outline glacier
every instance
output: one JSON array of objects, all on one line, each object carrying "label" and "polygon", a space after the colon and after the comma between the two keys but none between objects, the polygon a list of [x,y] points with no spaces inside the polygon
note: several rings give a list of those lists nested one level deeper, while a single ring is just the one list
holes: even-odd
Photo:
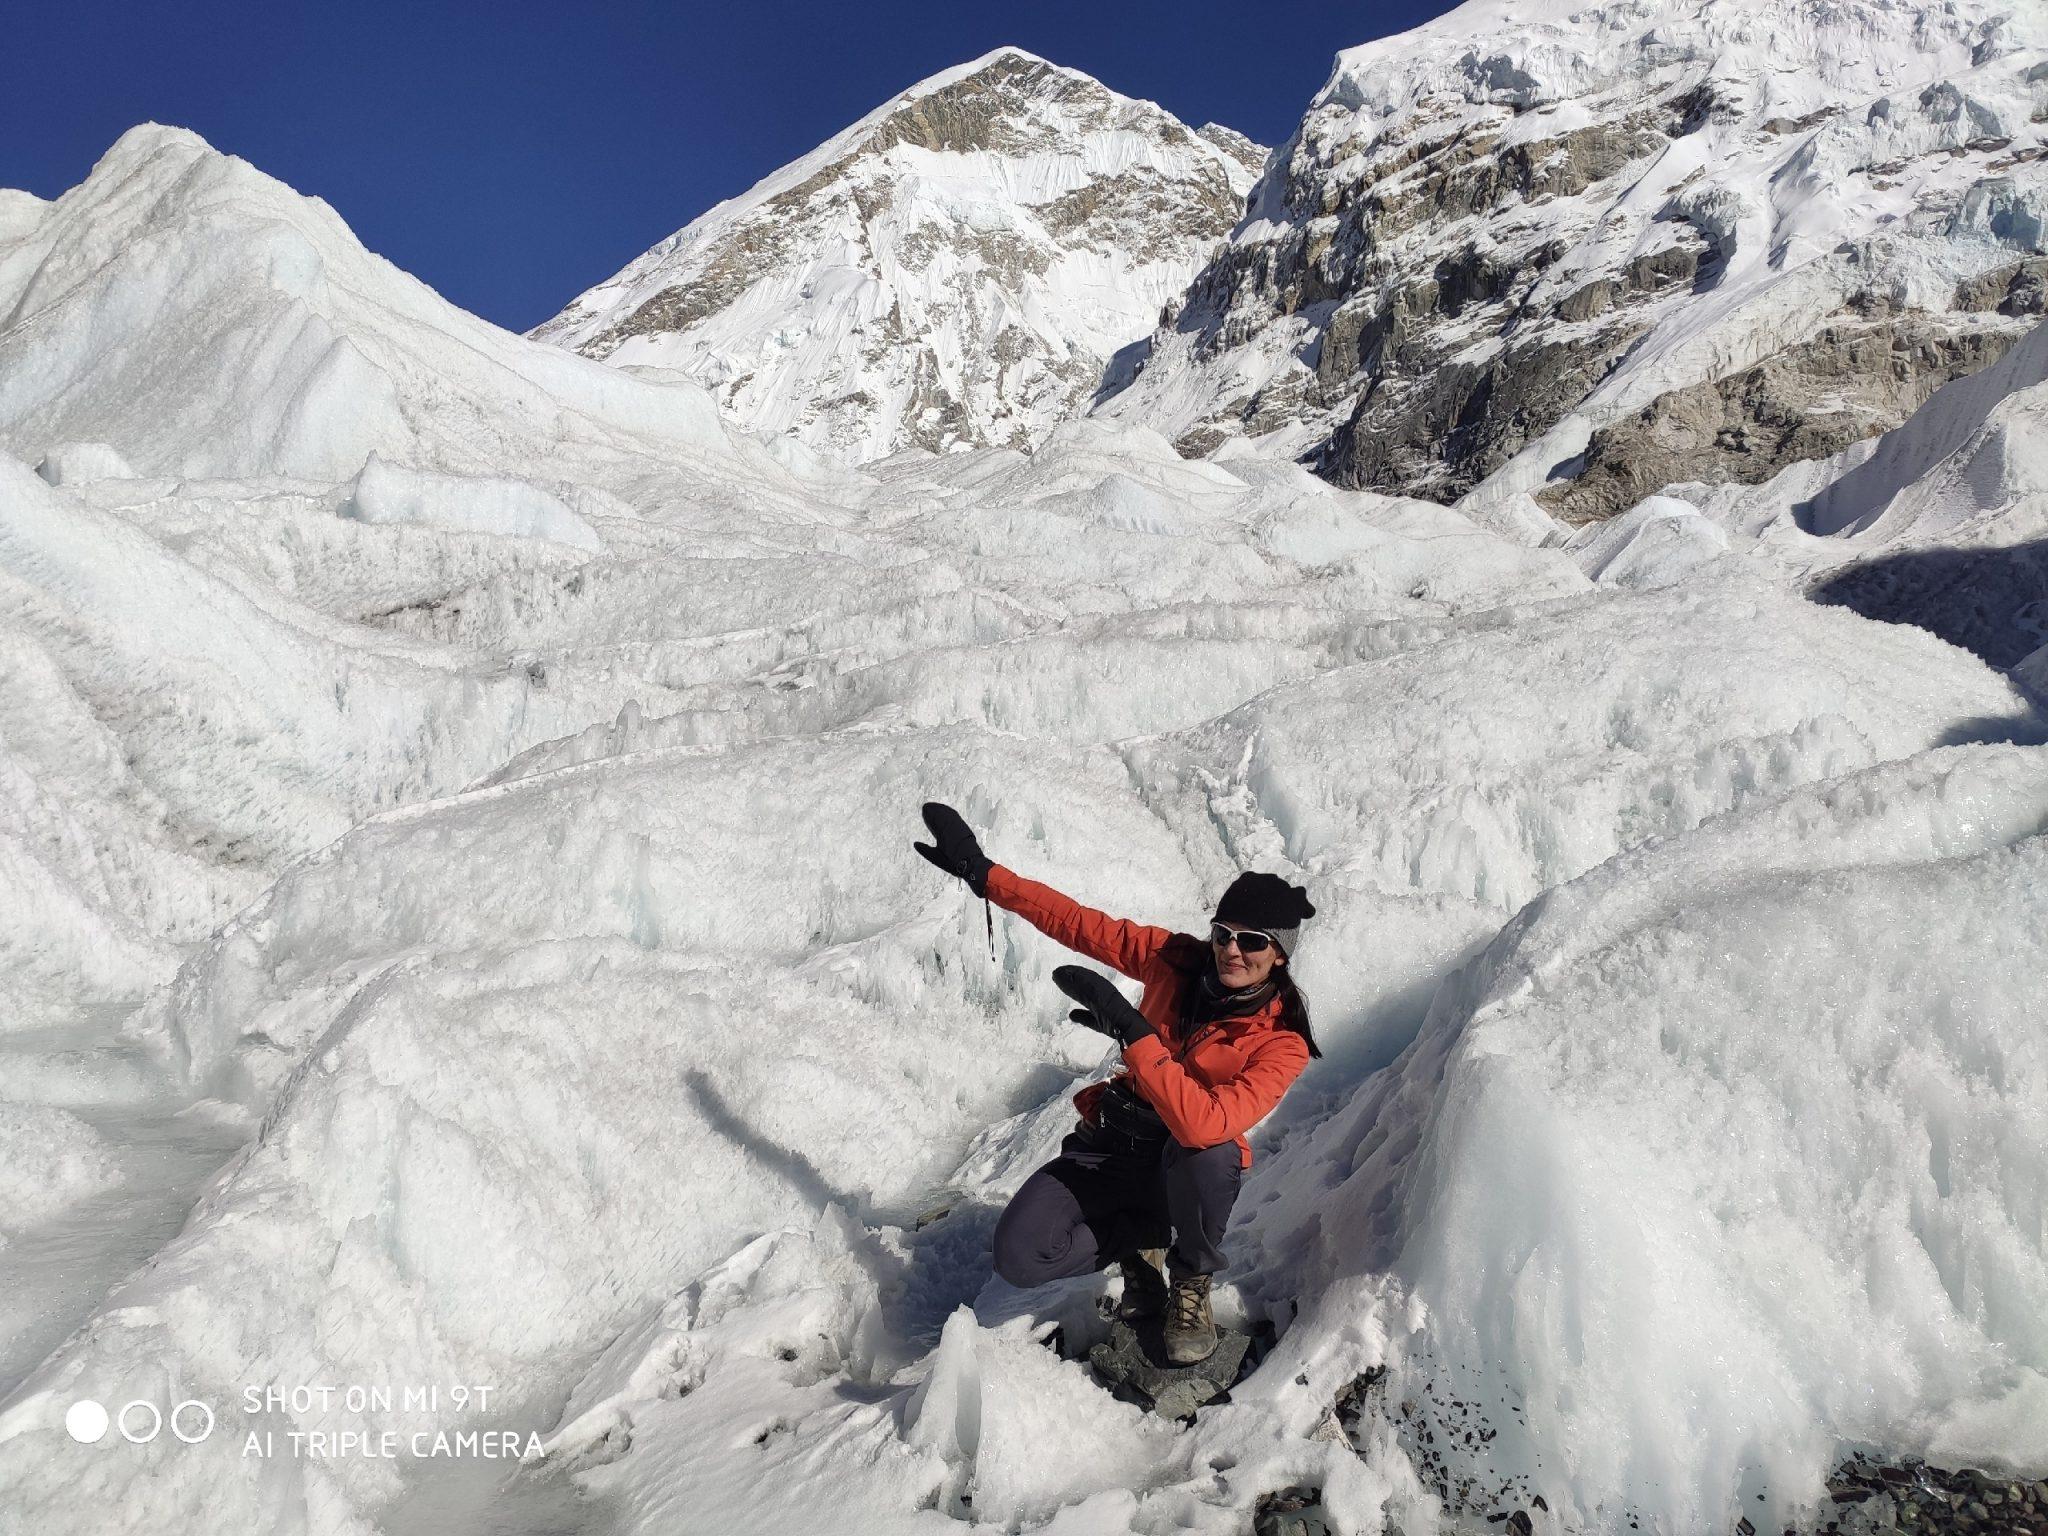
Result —
[{"label": "glacier", "polygon": [[[2041,1475],[2048,1398],[2048,1051],[2037,1018],[2048,953],[2048,735],[2037,674],[1805,591],[1883,550],[2015,545],[2035,531],[2042,330],[1878,433],[1753,483],[1679,482],[1574,535],[1504,495],[1463,505],[1342,487],[1243,440],[1184,458],[1171,415],[1077,414],[1006,446],[848,462],[748,428],[674,367],[606,364],[489,327],[363,249],[333,212],[179,129],[142,126],[61,199],[0,198],[0,1355],[0,1529],[279,1532],[809,1530],[1241,1533],[1272,1489],[1313,1484],[1340,1529],[1465,1530],[1518,1509],[1541,1531],[1684,1531],[1813,1521],[1832,1465],[1855,1449]],[[1090,1280],[1018,1293],[987,1270],[995,1213],[1072,1121],[1067,1095],[1105,1065],[1049,984],[1062,953],[1016,918],[986,914],[910,852],[924,799],[955,803],[1000,860],[1113,913],[1191,927],[1239,869],[1278,871],[1316,895],[1298,958],[1326,1054],[1259,1130],[1218,1311],[1274,1335],[1258,1371],[1184,1429],[1105,1396],[1073,1355],[1107,1330]],[[64,1422],[76,1401],[210,1406],[212,1435],[80,1443]],[[1382,46],[1344,60],[1330,99],[1353,112],[1386,95]],[[282,1450],[292,1436],[389,1435],[406,1455]],[[432,1434],[493,1433],[505,1458],[433,1456]],[[424,1410],[405,1389],[489,1388]]]}]

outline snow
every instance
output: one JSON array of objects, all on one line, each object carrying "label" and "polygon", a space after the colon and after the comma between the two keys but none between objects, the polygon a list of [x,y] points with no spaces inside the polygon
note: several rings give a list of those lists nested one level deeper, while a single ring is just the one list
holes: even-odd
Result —
[{"label": "snow", "polygon": [[419,524],[515,537],[542,538],[591,552],[600,548],[600,539],[590,524],[549,493],[517,482],[466,478],[403,470],[386,464],[373,452],[361,473],[353,481],[341,515],[372,524]]},{"label": "snow", "polygon": [[[1158,106],[1117,95],[1087,76],[1008,46],[919,82],[811,152],[707,212],[574,301],[533,335],[626,368],[658,364],[711,388],[735,420],[850,462],[871,462],[909,447],[1034,446],[1092,395],[1103,367],[1120,348],[1139,339],[1198,269],[1241,201],[1253,178],[1257,146],[1195,134]],[[963,102],[929,103],[946,92],[964,93]]]},{"label": "snow", "polygon": [[[1043,1523],[1066,1506],[1082,1506],[1093,1523],[1132,1505],[1127,1495],[1142,1491],[1156,1461],[1174,1438],[1171,1426],[1103,1393],[1078,1363],[1061,1360],[1032,1337],[1022,1318],[983,1330],[964,1307],[949,1318],[924,1378],[905,1408],[908,1441],[931,1450],[958,1469],[973,1469],[971,1504],[962,1513],[1012,1526]],[[1103,1499],[1088,1510],[1088,1502],[1120,1491],[1126,1497]],[[1045,1456],[1049,1445],[1062,1447],[1057,1460]]]},{"label": "snow", "polygon": [[[593,1355],[659,1299],[662,1277],[700,1269],[829,1200],[890,1239],[986,1124],[1030,1108],[1089,1061],[1044,1003],[1053,953],[1006,920],[991,970],[974,914],[901,855],[905,826],[874,810],[935,794],[963,805],[1007,856],[1114,908],[1201,910],[1237,863],[1289,861],[1333,894],[1328,928],[1303,941],[1304,976],[1363,932],[1403,980],[1402,998],[1331,981],[1333,1062],[1393,1055],[1418,975],[1439,980],[1460,956],[1439,950],[1449,929],[1469,948],[1528,896],[1638,841],[1826,775],[1933,744],[1960,717],[2020,713],[2004,685],[1934,642],[1743,585],[1721,594],[1569,599],[1537,614],[1383,623],[1352,643],[1382,654],[1269,690],[1216,723],[1125,748],[1046,744],[977,719],[671,748],[641,743],[378,817],[293,869],[151,998],[133,1026],[195,1090],[263,1114],[263,1131],[218,1178],[178,1242],[108,1303],[124,1327],[83,1337],[41,1369],[15,1410],[163,1371],[209,1388],[270,1375],[519,1382],[502,1414],[547,1428],[550,1363]],[[1122,1440],[1034,1482],[1027,1448],[1045,1391],[1091,1392],[1067,1366],[970,1335],[988,1411],[1014,1433],[929,1445],[925,1479],[964,1476],[1019,1514],[1131,1480]],[[224,1446],[219,1459],[155,1457],[152,1504],[257,1519],[266,1484]],[[386,1469],[347,1464],[308,1473],[308,1488],[367,1509],[397,1492]],[[1637,679],[1678,670],[1658,646],[1735,658],[1701,690],[1659,696]],[[912,1316],[973,1299],[986,1273],[959,1265]],[[1743,646],[1775,659],[1772,689],[1747,688]],[[1474,767],[1469,720],[1492,719],[1500,746]],[[620,1462],[622,1479],[673,1463],[661,1453]],[[1115,868],[1088,873],[1103,845],[1120,850]],[[1438,921],[1385,921],[1413,903]],[[1555,716],[1542,677],[1575,706]],[[1153,687],[1177,675],[1155,655]]]},{"label": "snow", "polygon": [[[358,247],[329,211],[173,129],[128,134],[82,187],[0,229],[0,1015],[0,1523],[44,1532],[802,1529],[1241,1533],[1260,1493],[1312,1481],[1346,1531],[1484,1517],[1441,1508],[1426,1448],[1392,1419],[1333,1436],[1330,1403],[1367,1366],[1436,1415],[1446,1388],[1521,1409],[1465,1471],[1548,1498],[1548,1529],[1725,1528],[1735,1509],[1794,1519],[1846,1445],[2020,1466],[2048,1403],[2047,1062],[2034,1016],[2047,922],[2045,722],[2015,682],[1926,633],[1807,603],[1687,505],[1655,505],[1563,549],[1511,509],[1492,525],[1431,504],[1346,492],[1249,452],[1191,463],[1145,426],[1073,420],[1025,453],[902,454],[856,472],[730,431],[692,383],[593,364],[468,318]],[[1003,1202],[1072,1122],[1067,1095],[1106,1064],[1048,982],[1062,952],[912,855],[922,800],[956,804],[999,859],[1108,911],[1192,928],[1242,868],[1305,881],[1320,908],[1296,956],[1326,1054],[1260,1131],[1217,1308],[1278,1332],[1262,1368],[1184,1432],[1110,1399],[1045,1342],[1100,1333],[1092,1280],[1021,1294],[989,1276],[986,1240]],[[75,1444],[63,1416],[81,1398],[210,1403],[221,1429],[202,1443]],[[504,1461],[288,1451],[288,1435],[491,1431],[514,1444]],[[394,1393],[246,1409],[245,1390],[310,1384]],[[409,1408],[406,1388],[490,1388]]]},{"label": "snow", "polygon": [[50,1106],[0,1102],[0,1144],[6,1151],[0,1185],[0,1218],[9,1227],[34,1225],[114,1183],[115,1171],[102,1139],[79,1117]]},{"label": "snow", "polygon": [[[1522,1474],[1571,1528],[1614,1525],[1618,1505],[1674,1530],[1791,1520],[1841,1445],[1866,1443],[1966,1464],[2025,1465],[2037,1457],[2048,1374],[2038,1300],[2047,1281],[2037,1219],[2048,1158],[2047,1055],[2029,1017],[2043,963],[2041,909],[2048,760],[2038,748],[1951,749],[1843,776],[1679,838],[1652,841],[1530,905],[1436,1000],[1409,1056],[1274,1162],[1248,1250],[1292,1267],[1295,1284],[1322,1297],[1296,1330],[1327,1331],[1363,1307],[1389,1317],[1400,1393],[1484,1403],[1503,1437],[1479,1475]],[[1453,1476],[1475,1460],[1454,1450]]]},{"label": "snow", "polygon": [[361,247],[335,213],[183,131],[148,124],[125,133],[84,182],[49,205],[38,223],[0,247],[0,313],[14,318],[0,338],[0,447],[33,464],[66,443],[103,443],[144,476],[239,479],[282,475],[331,482],[356,476],[373,451],[395,465],[551,485],[566,480],[613,491],[646,512],[673,498],[699,502],[704,485],[744,474],[773,504],[777,479],[760,446],[731,438],[702,391],[659,377],[624,373],[519,341],[464,313]]},{"label": "snow", "polygon": [[117,450],[104,443],[65,443],[51,448],[36,467],[38,474],[54,486],[76,485],[109,478],[134,478],[134,473]]},{"label": "snow", "polygon": [[[1526,338],[1557,303],[1594,280],[1619,280],[1630,345],[1579,402],[1461,499],[1471,509],[1514,500],[1554,476],[1568,476],[1593,430],[1627,419],[1668,393],[1731,377],[1824,332],[1859,295],[1944,317],[1956,330],[2011,331],[2010,317],[1958,313],[1958,284],[2042,250],[2048,27],[2041,7],[1971,0],[1931,8],[1914,0],[1638,0],[1590,6],[1563,0],[1470,0],[1419,26],[1340,53],[1288,143],[1274,152],[1216,273],[1154,329],[1142,373],[1118,372],[1097,410],[1179,434],[1202,422],[1235,432],[1244,400],[1298,390],[1305,402],[1250,440],[1262,451],[1290,457],[1315,449],[1345,423],[1369,380],[1321,379],[1316,361],[1332,307],[1383,304],[1394,285],[1504,243],[1530,268],[1515,284],[1515,336]],[[1437,210],[1408,167],[1451,144],[1552,145],[1588,125],[1655,134],[1625,168],[1569,195],[1536,191],[1479,215]],[[1623,276],[1633,261],[1682,242],[1705,255],[1697,281],[1640,294]],[[1498,326],[1467,333],[1448,323],[1429,344],[1443,364],[1486,362],[1503,345]],[[1335,238],[1338,244],[1284,297],[1259,284],[1264,269],[1296,267]],[[1362,220],[1373,227],[1367,246],[1345,247]],[[1700,120],[1678,128],[1691,102]]]},{"label": "snow", "polygon": [[1635,587],[1662,586],[1684,579],[1696,568],[1730,549],[1728,534],[1689,503],[1671,496],[1652,496],[1612,520],[1588,525],[1567,546],[1588,576],[1601,584]]},{"label": "snow", "polygon": [[2030,654],[2010,670],[2010,675],[2019,683],[2030,691],[2036,699],[2048,705],[2048,645]]},{"label": "snow", "polygon": [[1577,100],[1706,63],[1718,82],[1764,95],[1777,113],[1791,118],[1842,93],[1880,94],[1902,88],[1901,67],[1923,69],[1940,80],[1978,63],[1976,45],[1988,36],[2025,30],[2016,17],[1960,6],[1934,17],[1902,0],[1878,0],[1855,8],[1823,0],[1788,5],[1782,0],[1732,0],[1705,8],[1659,1],[1590,10],[1572,0],[1469,0],[1414,29],[1340,53],[1318,100],[1382,117],[1413,108],[1428,95],[1449,92],[1476,103],[1506,103],[1524,110]]}]

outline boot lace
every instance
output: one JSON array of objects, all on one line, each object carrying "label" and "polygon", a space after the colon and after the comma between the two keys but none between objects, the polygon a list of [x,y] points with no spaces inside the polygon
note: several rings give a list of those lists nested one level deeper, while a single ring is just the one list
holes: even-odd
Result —
[{"label": "boot lace", "polygon": [[1208,1298],[1211,1277],[1204,1275],[1177,1280],[1173,1285],[1171,1299],[1171,1326],[1177,1329],[1195,1330],[1202,1324],[1204,1305]]}]

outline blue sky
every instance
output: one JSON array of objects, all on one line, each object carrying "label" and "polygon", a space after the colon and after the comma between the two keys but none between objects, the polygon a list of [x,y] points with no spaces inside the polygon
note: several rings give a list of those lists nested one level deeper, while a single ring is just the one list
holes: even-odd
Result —
[{"label": "blue sky", "polygon": [[1050,0],[1029,4],[795,3],[782,5],[445,3],[369,0],[314,6],[197,0],[114,4],[29,0],[12,14],[7,89],[0,93],[0,183],[52,197],[77,182],[124,129],[146,119],[183,125],[338,209],[365,242],[467,308],[514,329],[526,329],[718,200],[739,191],[924,76],[1009,42],[1090,73],[1121,92],[1158,101],[1192,124],[1219,120],[1272,144],[1286,137],[1338,49],[1399,30],[1448,7],[1444,0],[1373,3]]}]

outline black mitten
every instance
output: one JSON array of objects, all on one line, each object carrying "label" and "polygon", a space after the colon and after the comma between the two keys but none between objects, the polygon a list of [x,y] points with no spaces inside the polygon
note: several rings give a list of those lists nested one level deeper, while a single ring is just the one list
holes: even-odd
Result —
[{"label": "black mitten", "polygon": [[913,843],[914,849],[941,870],[965,881],[977,896],[986,896],[986,879],[993,862],[986,857],[974,835],[965,822],[950,806],[937,802],[926,802],[922,808],[922,815],[933,837],[933,844]]},{"label": "black mitten", "polygon": [[1053,969],[1053,979],[1062,992],[1082,1006],[1070,1014],[1070,1019],[1110,1036],[1126,1048],[1138,1039],[1157,1033],[1156,1028],[1107,978],[1098,973],[1079,966],[1065,965]]}]

